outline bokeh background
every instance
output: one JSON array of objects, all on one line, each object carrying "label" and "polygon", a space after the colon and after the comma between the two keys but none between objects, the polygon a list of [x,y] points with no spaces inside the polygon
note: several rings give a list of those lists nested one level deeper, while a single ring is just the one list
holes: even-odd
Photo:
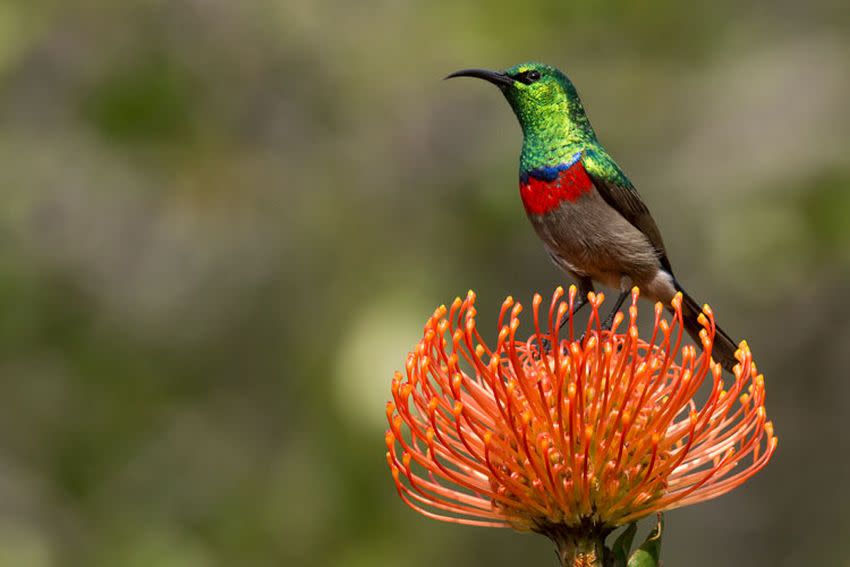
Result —
[{"label": "bokeh background", "polygon": [[850,392],[850,14],[846,0],[790,1],[509,2],[134,0],[3,0],[0,14],[0,566],[305,566],[556,565],[552,547],[538,536],[436,523],[409,511],[396,497],[384,460],[384,407],[391,379],[433,308],[475,287],[485,329],[507,293],[523,300],[567,281],[550,264],[521,210],[516,183],[520,130],[497,90],[481,82],[440,80],[449,71],[472,66],[502,68],[529,58],[564,67],[577,84],[600,138],[635,182],[659,222],[679,277],[697,297],[711,302],[727,330],[749,340],[768,383],[768,410],[781,441],[773,463],[744,487],[718,500],[669,513],[664,553],[667,565],[850,565],[850,444],[846,409]]}]

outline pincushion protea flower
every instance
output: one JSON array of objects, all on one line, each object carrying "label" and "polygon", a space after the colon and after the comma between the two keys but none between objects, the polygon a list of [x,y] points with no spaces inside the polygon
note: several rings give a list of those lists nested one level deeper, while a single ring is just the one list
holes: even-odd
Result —
[{"label": "pincushion protea flower", "polygon": [[392,401],[387,404],[386,457],[400,496],[409,506],[428,517],[461,524],[512,528],[546,534],[558,544],[564,564],[602,564],[605,536],[616,527],[654,513],[718,497],[743,483],[768,463],[777,445],[772,424],[766,419],[764,378],[757,370],[746,342],[740,344],[734,376],[724,381],[721,367],[710,358],[715,327],[711,309],[703,310],[702,352],[682,343],[681,297],[674,299],[672,321],[662,319],[662,305],[656,305],[654,328],[648,341],[639,338],[637,324],[637,289],[633,290],[626,332],[617,332],[625,317],[618,313],[611,331],[599,329],[599,309],[604,295],[589,294],[592,309],[583,338],[576,341],[574,320],[569,317],[568,338],[559,339],[556,322],[572,310],[577,290],[572,286],[565,301],[561,287],[556,290],[546,313],[541,314],[542,297],[535,295],[533,302],[534,332],[526,340],[518,340],[520,305],[508,297],[502,305],[495,348],[486,346],[476,327],[475,293],[456,299],[449,310],[442,305],[426,323],[423,338],[407,358],[404,374],[397,372],[392,382]]}]

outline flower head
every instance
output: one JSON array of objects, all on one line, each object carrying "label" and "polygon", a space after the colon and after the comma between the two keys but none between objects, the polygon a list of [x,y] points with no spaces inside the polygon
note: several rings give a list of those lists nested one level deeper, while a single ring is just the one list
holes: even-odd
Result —
[{"label": "flower head", "polygon": [[438,309],[425,325],[423,338],[407,358],[404,374],[397,373],[392,382],[393,401],[388,403],[387,460],[400,495],[408,505],[426,516],[451,522],[546,532],[553,526],[593,526],[604,531],[653,513],[713,498],[740,485],[767,464],[778,443],[764,409],[764,378],[757,370],[746,342],[741,342],[733,377],[724,380],[721,367],[710,358],[715,327],[711,309],[703,308],[702,352],[683,343],[681,297],[674,299],[672,320],[664,320],[662,304],[656,304],[654,327],[648,340],[639,338],[637,323],[637,289],[633,290],[626,330],[618,332],[625,319],[619,312],[610,331],[600,329],[599,309],[604,295],[590,294],[591,311],[583,339],[576,339],[573,317],[569,317],[568,338],[559,339],[557,322],[572,309],[577,291],[572,286],[566,299],[561,288],[556,289],[547,312],[541,312],[542,297],[535,295],[533,303],[534,332],[525,340],[518,339],[522,306],[509,297],[502,304],[495,347],[486,346],[477,329],[474,292]]}]

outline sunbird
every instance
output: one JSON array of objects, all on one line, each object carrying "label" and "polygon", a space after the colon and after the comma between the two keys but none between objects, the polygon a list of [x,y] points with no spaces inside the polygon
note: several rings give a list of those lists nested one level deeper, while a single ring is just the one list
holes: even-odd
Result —
[{"label": "sunbird", "polygon": [[[597,139],[575,87],[568,77],[558,68],[530,61],[502,71],[466,68],[445,77],[474,77],[490,82],[499,88],[515,113],[523,132],[523,142],[520,157],[520,194],[526,213],[554,263],[576,281],[579,292],[573,307],[573,315],[585,304],[595,281],[620,291],[613,309],[601,326],[607,330],[633,286],[638,286],[642,297],[661,302],[672,311],[671,302],[677,292],[682,292],[682,314],[685,328],[700,347],[700,307],[675,278],[658,226],[634,186]],[[735,366],[736,343],[718,327],[715,336],[712,354],[729,372]]]}]

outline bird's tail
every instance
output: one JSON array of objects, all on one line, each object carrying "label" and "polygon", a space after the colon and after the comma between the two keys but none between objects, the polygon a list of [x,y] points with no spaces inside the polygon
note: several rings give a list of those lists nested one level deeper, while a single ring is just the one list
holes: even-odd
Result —
[{"label": "bird's tail", "polygon": [[[737,361],[735,357],[735,353],[738,347],[734,340],[718,326],[716,326],[712,354],[713,358],[731,373]],[[682,310],[683,322],[685,329],[699,347],[702,343],[698,335],[703,328],[697,319],[702,311],[701,306],[686,292],[676,283],[677,290],[681,292],[683,299],[681,308]]]}]

